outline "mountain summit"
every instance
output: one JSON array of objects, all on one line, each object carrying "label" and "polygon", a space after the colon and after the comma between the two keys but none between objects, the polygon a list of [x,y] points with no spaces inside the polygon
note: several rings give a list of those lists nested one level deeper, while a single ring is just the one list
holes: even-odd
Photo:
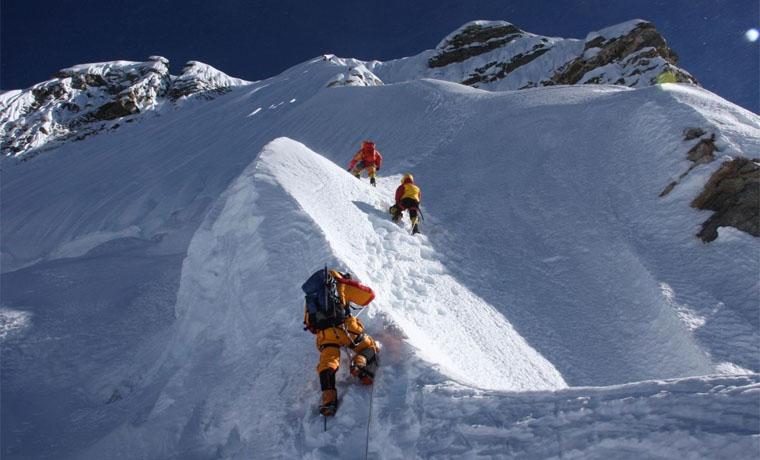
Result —
[{"label": "mountain summit", "polygon": [[[633,20],[588,34],[585,40],[545,37],[526,32],[505,21],[474,21],[464,25],[444,38],[436,48],[413,57],[384,62],[365,62],[325,55],[323,59],[348,67],[346,72],[333,77],[327,86],[373,85],[425,78],[441,79],[492,91],[514,90],[542,86],[588,84],[614,84],[637,88],[655,84],[664,73],[670,82],[698,83],[688,72],[677,67],[677,57],[651,23],[641,20]],[[49,148],[51,142],[78,139],[134,121],[134,115],[154,110],[168,101],[174,103],[181,99],[196,98],[209,99],[224,93],[233,87],[250,83],[227,75],[211,66],[195,61],[188,62],[177,77],[169,74],[169,61],[158,55],[143,63],[122,61],[80,65],[61,70],[52,79],[23,90],[10,91],[0,95],[0,156],[19,156]]]},{"label": "mountain summit", "polygon": [[434,49],[411,58],[377,64],[374,68],[385,81],[394,82],[423,77],[442,79],[490,90],[515,90],[541,86],[587,84],[613,84],[639,88],[656,84],[663,74],[668,74],[668,81],[698,84],[695,78],[686,71],[677,67],[677,56],[651,23],[641,20],[632,20],[588,34],[584,40],[547,37],[526,32],[505,21],[474,21],[466,24],[450,34]]}]

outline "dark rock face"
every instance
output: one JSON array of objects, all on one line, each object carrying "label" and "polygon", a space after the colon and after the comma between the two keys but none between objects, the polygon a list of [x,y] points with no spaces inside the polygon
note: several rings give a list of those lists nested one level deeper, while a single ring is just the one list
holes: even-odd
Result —
[{"label": "dark rock face", "polygon": [[[700,195],[692,201],[691,206],[699,209],[716,211],[713,215],[703,223],[701,231],[696,235],[705,242],[710,242],[718,237],[717,228],[722,227],[733,227],[755,236],[760,236],[760,161],[739,157],[725,163],[713,174]],[[717,148],[715,144],[715,133],[703,138],[687,152],[687,158],[693,163],[677,180],[669,184],[660,195],[661,197],[669,194],[696,166],[714,161]],[[706,136],[706,132],[699,128],[687,128],[684,132],[684,142]]]},{"label": "dark rock face", "polygon": [[[472,85],[485,82],[488,83],[501,79],[516,69],[536,59],[545,53],[549,51],[549,48],[538,45],[531,53],[522,54],[518,54],[508,62],[496,62],[488,64],[486,66],[476,69],[476,74],[474,74],[461,83],[467,85]],[[486,76],[484,73],[492,67],[500,69],[495,73],[491,73]]]},{"label": "dark rock face", "polygon": [[[651,23],[641,21],[630,32],[625,35],[608,39],[602,36],[597,36],[587,40],[584,45],[584,55],[573,60],[557,71],[551,79],[555,84],[599,83],[599,81],[583,81],[585,76],[593,70],[611,64],[623,64],[628,68],[622,73],[627,76],[641,75],[659,65],[657,59],[665,61],[665,70],[670,71],[675,77],[677,82],[698,83],[691,75],[677,67],[678,57],[675,52],[668,47],[665,40]],[[585,57],[590,50],[594,51],[589,58]],[[615,83],[626,84],[625,78]],[[647,84],[654,84],[657,80],[649,80]]]},{"label": "dark rock face", "polygon": [[711,217],[703,223],[702,229],[697,236],[705,242],[713,241],[718,235],[717,231],[718,227],[734,227],[757,237],[760,236],[760,165],[754,160],[741,157],[723,164],[719,170],[714,173],[706,185],[704,190],[691,204],[694,208],[716,211]]},{"label": "dark rock face", "polygon": [[718,150],[714,143],[715,137],[713,134],[709,139],[703,139],[687,152],[687,158],[696,165],[708,163],[714,161],[714,153]]},{"label": "dark rock face", "polygon": [[684,140],[686,141],[699,138],[705,135],[707,133],[700,128],[686,128],[684,131]]},{"label": "dark rock face", "polygon": [[462,62],[472,57],[480,55],[500,47],[523,35],[521,30],[510,24],[506,24],[495,26],[486,26],[478,24],[474,24],[464,28],[459,33],[447,40],[438,47],[440,51],[427,62],[430,68],[442,67],[453,63]]}]

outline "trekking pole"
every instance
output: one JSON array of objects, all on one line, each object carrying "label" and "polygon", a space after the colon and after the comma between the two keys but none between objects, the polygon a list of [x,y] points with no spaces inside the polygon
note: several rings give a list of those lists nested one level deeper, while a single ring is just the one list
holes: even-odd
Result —
[{"label": "trekking pole", "polygon": [[422,221],[423,219],[424,221],[424,217],[422,213],[421,208],[418,207],[418,211],[420,215]]}]

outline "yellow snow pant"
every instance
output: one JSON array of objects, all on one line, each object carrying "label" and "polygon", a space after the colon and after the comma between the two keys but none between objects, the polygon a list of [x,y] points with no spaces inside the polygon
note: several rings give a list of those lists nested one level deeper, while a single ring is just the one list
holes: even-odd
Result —
[{"label": "yellow snow pant", "polygon": [[355,317],[349,317],[343,324],[324,330],[318,331],[316,344],[320,352],[320,358],[317,368],[318,374],[327,369],[338,370],[340,362],[340,348],[343,347],[350,349],[354,354],[353,361],[361,360],[363,362],[358,364],[366,364],[364,357],[357,354],[364,350],[371,347],[375,352],[378,352],[378,348],[374,340],[368,335],[363,333],[364,328],[360,321]]},{"label": "yellow snow pant", "polygon": [[361,177],[363,170],[366,170],[370,178],[375,178],[376,176],[376,170],[374,164],[373,166],[369,166],[365,167],[361,166],[358,166],[354,168],[353,173],[357,178]]}]

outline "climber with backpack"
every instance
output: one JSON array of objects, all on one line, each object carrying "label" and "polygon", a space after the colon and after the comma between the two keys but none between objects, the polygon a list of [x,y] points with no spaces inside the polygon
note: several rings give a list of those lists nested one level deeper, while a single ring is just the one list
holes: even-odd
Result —
[{"label": "climber with backpack", "polygon": [[365,385],[372,385],[377,365],[378,344],[368,335],[364,333],[364,327],[356,316],[351,316],[351,310],[366,306],[373,300],[375,295],[372,289],[353,279],[350,273],[342,273],[335,270],[328,270],[326,266],[312,274],[302,286],[302,290],[306,293],[304,328],[316,335],[316,345],[321,354],[317,368],[322,392],[322,398],[319,410],[323,416],[332,416],[337,412],[338,401],[335,381],[340,362],[340,349],[347,348],[352,356],[349,372]]},{"label": "climber with backpack", "polygon": [[397,223],[402,219],[404,210],[407,210],[412,224],[412,234],[419,234],[418,216],[421,197],[421,192],[418,186],[414,184],[414,180],[412,174],[405,174],[401,180],[401,184],[397,189],[395,195],[395,204],[390,207],[389,211],[393,216],[393,222]]},{"label": "climber with backpack", "polygon": [[361,145],[361,149],[356,153],[349,164],[348,171],[353,173],[356,178],[360,178],[363,170],[367,170],[371,185],[376,186],[376,171],[379,171],[382,164],[382,157],[379,151],[375,150],[375,144],[370,141],[363,141]]}]

